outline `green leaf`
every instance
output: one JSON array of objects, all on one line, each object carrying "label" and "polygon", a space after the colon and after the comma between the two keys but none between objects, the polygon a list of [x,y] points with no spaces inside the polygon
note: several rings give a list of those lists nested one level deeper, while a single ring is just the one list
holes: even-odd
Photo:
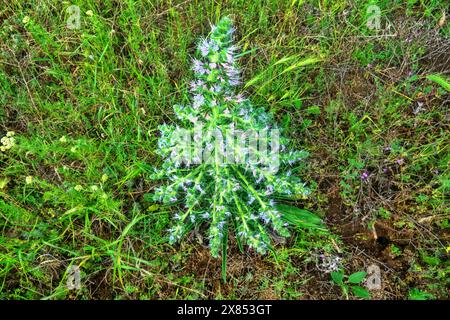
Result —
[{"label": "green leaf", "polygon": [[265,72],[264,70],[263,72],[262,72],[251,79],[244,85],[244,88],[246,88],[256,83],[263,78],[264,78]]},{"label": "green leaf", "polygon": [[321,111],[319,106],[312,106],[306,109],[306,113],[310,114],[311,115],[320,115]]},{"label": "green leaf", "polygon": [[280,74],[281,75],[285,73],[289,72],[297,68],[305,66],[316,63],[322,61],[322,59],[315,57],[308,57],[297,62],[284,69]]},{"label": "green leaf", "polygon": [[416,288],[414,288],[409,291],[409,299],[412,300],[423,300],[434,299],[435,297],[435,296],[427,292],[420,290]]},{"label": "green leaf", "polygon": [[[259,90],[271,82],[278,77],[286,73],[294,70],[300,67],[306,66],[312,64],[323,61],[323,59],[316,57],[308,57],[296,62],[285,68],[282,72],[277,74],[273,77],[268,80],[261,85]],[[265,70],[251,79],[244,85],[244,89],[255,84],[261,80],[267,78],[266,74],[268,70]],[[274,63],[271,67],[272,68],[277,65],[286,63],[287,62],[293,60],[299,56],[292,56],[290,57],[283,58]]]},{"label": "green leaf", "polygon": [[423,255],[422,260],[429,265],[434,266],[438,266],[440,263],[441,262],[439,258],[435,257],[428,256],[424,256]]},{"label": "green leaf", "polygon": [[446,91],[450,92],[450,82],[448,82],[448,80],[443,77],[439,75],[433,74],[435,75],[429,75],[426,77],[427,79],[436,83],[443,87]]},{"label": "green leaf", "polygon": [[280,64],[285,63],[289,61],[297,58],[299,56],[297,55],[291,55],[293,56],[284,57],[274,63],[273,66]]},{"label": "green leaf", "polygon": [[360,286],[352,286],[351,289],[354,295],[361,298],[370,298],[371,296],[369,292],[364,288]]},{"label": "green leaf", "polygon": [[276,207],[281,214],[283,219],[287,222],[292,225],[300,228],[321,229],[325,231],[326,229],[320,217],[307,210],[298,208],[293,206],[282,204],[278,204]]},{"label": "green leaf", "polygon": [[364,279],[366,277],[367,273],[363,271],[359,272],[356,272],[350,275],[348,279],[349,282],[355,284],[361,283]]},{"label": "green leaf", "polygon": [[344,273],[342,272],[332,272],[331,275],[332,280],[337,284],[342,286],[343,284]]}]

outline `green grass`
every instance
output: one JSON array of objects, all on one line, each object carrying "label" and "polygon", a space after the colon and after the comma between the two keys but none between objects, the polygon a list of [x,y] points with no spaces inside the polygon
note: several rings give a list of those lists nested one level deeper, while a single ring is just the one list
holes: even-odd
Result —
[{"label": "green grass", "polygon": [[[447,20],[438,28],[447,1],[336,1],[263,1],[259,0],[213,1],[68,1],[9,1],[0,7],[0,138],[14,130],[15,147],[0,153],[0,297],[8,299],[165,299],[344,298],[339,287],[334,286],[329,275],[317,270],[317,254],[340,255],[347,274],[366,269],[369,264],[380,264],[383,280],[382,289],[371,294],[380,299],[448,298],[449,264],[449,165],[448,80],[449,25]],[[191,78],[190,63],[198,37],[206,35],[210,25],[226,14],[234,18],[240,49],[245,91],[254,104],[272,111],[298,147],[312,153],[302,172],[313,190],[311,198],[297,203],[322,217],[331,234],[312,235],[300,228],[288,242],[276,244],[276,254],[261,256],[240,252],[232,238],[228,252],[227,282],[220,281],[221,261],[210,257],[206,241],[194,234],[177,246],[168,246],[166,229],[170,226],[171,209],[150,201],[156,183],[147,178],[151,168],[161,163],[155,152],[159,124],[175,121],[171,105],[188,101],[187,87]],[[366,27],[366,9],[371,3],[380,6],[382,28],[378,33]],[[70,265],[80,265],[82,284],[81,290],[67,290],[66,283]],[[67,8],[72,4],[81,7],[81,29],[67,29]],[[365,170],[370,175],[364,182],[360,176]]]}]

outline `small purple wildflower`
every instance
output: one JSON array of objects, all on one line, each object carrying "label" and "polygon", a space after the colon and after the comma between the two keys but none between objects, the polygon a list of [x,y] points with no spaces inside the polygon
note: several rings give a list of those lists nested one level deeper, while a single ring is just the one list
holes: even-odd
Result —
[{"label": "small purple wildflower", "polygon": [[369,176],[369,173],[366,171],[364,171],[361,175],[361,180],[366,181]]},{"label": "small purple wildflower", "polygon": [[198,109],[200,106],[204,104],[205,100],[205,98],[201,95],[196,95],[194,96],[193,107],[194,109]]},{"label": "small purple wildflower", "polygon": [[207,72],[206,71],[202,62],[196,59],[193,59],[193,63],[192,70],[196,73],[200,75],[201,75]]},{"label": "small purple wildflower", "polygon": [[198,48],[200,51],[202,56],[205,57],[209,54],[210,46],[207,40],[203,40],[200,44]]}]

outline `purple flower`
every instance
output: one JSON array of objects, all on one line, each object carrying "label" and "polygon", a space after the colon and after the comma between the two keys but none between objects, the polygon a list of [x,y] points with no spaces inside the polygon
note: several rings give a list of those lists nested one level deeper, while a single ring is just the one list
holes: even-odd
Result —
[{"label": "purple flower", "polygon": [[268,195],[272,194],[274,191],[274,187],[272,185],[268,185],[266,188],[266,190],[265,194]]},{"label": "purple flower", "polygon": [[198,48],[200,51],[202,56],[205,57],[209,54],[210,50],[215,52],[219,50],[219,48],[217,44],[213,41],[211,40],[209,41],[205,39],[205,40],[202,41],[198,47]]},{"label": "purple flower", "polygon": [[196,95],[194,96],[193,107],[194,109],[198,109],[200,106],[204,104],[205,100],[205,98],[201,95]]},{"label": "purple flower", "polygon": [[361,180],[365,181],[369,177],[369,173],[366,171],[364,171],[361,175]]},{"label": "purple flower", "polygon": [[200,51],[202,56],[205,57],[209,54],[210,47],[208,42],[207,40],[203,40],[200,44],[198,48]]},{"label": "purple flower", "polygon": [[201,215],[202,218],[207,219],[210,217],[209,213],[205,213]]},{"label": "purple flower", "polygon": [[240,103],[244,101],[244,98],[242,94],[239,94],[235,96],[235,102],[239,104]]},{"label": "purple flower", "polygon": [[229,85],[232,86],[238,86],[240,83],[240,81],[236,79],[232,79],[229,81]]},{"label": "purple flower", "polygon": [[194,72],[201,75],[205,73],[206,73],[206,71],[202,62],[196,59],[194,59],[192,68]]},{"label": "purple flower", "polygon": [[227,62],[228,63],[232,64],[234,61],[234,56],[230,53],[227,52],[226,54],[226,58]]}]

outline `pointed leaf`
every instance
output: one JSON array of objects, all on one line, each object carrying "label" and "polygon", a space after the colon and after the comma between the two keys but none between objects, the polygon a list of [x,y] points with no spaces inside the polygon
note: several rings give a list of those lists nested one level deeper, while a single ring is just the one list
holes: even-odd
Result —
[{"label": "pointed leaf", "polygon": [[368,291],[362,287],[358,286],[352,286],[351,288],[354,295],[361,298],[370,298],[371,296],[369,292],[370,291]]},{"label": "pointed leaf", "polygon": [[326,229],[320,217],[307,210],[298,208],[293,206],[283,204],[279,204],[276,206],[278,210],[282,215],[283,219],[290,224],[297,227],[304,228],[315,228],[315,229],[319,228],[325,230]]},{"label": "pointed leaf", "polygon": [[332,272],[331,275],[332,280],[337,284],[339,285],[343,285],[343,280],[344,276],[343,272]]},{"label": "pointed leaf", "polygon": [[348,279],[349,282],[352,283],[356,284],[361,283],[364,279],[366,277],[367,273],[363,271],[359,272],[356,272],[350,275]]},{"label": "pointed leaf", "polygon": [[434,74],[435,75],[429,75],[426,77],[427,79],[436,83],[443,87],[446,91],[450,92],[450,82],[442,76]]}]

